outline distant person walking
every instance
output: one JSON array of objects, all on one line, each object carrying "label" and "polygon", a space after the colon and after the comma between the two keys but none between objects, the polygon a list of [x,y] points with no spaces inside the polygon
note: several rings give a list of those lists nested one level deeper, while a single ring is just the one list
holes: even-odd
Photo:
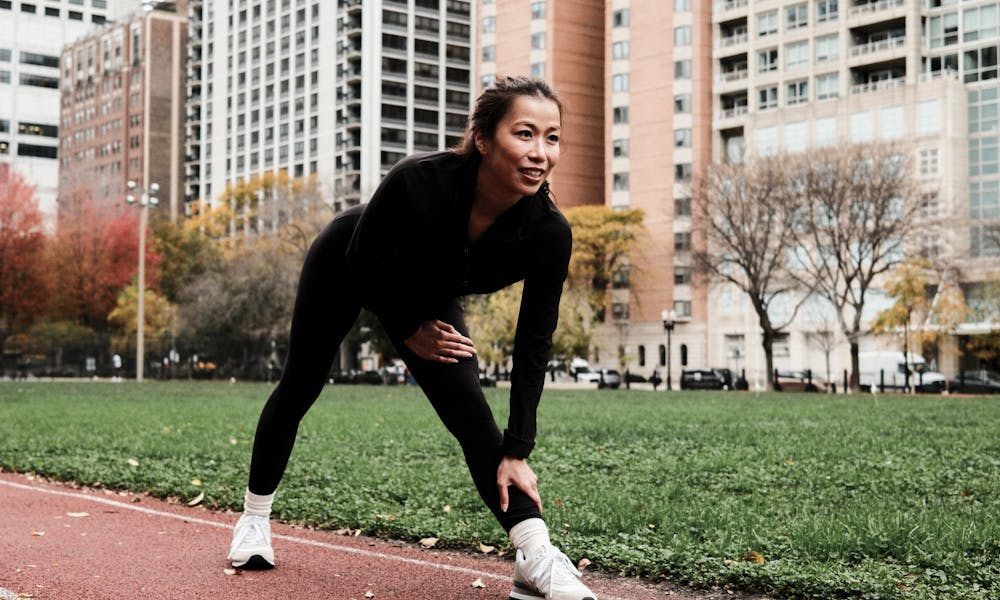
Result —
[{"label": "distant person walking", "polygon": [[116,352],[112,357],[112,382],[119,382],[122,380],[121,375],[122,364],[122,360],[121,356]]},{"label": "distant person walking", "polygon": [[[275,492],[290,456],[299,423],[322,390],[337,349],[364,306],[377,317],[449,432],[457,438],[480,496],[506,531],[517,550],[511,599],[594,600],[597,596],[579,581],[580,574],[564,554],[551,545],[535,475],[526,460],[535,446],[536,418],[572,244],[570,225],[550,199],[547,178],[559,159],[562,107],[554,91],[542,80],[516,77],[499,79],[478,97],[463,141],[454,150],[409,156],[390,170],[367,205],[351,208],[337,216],[313,243],[302,270],[292,322],[287,360],[283,373],[258,422],[243,513],[236,526],[229,558],[237,568],[270,568],[275,564],[268,521]],[[463,295],[495,292],[521,280],[524,285],[514,344],[508,426],[501,434],[482,392],[475,346],[469,337],[459,300]]]}]

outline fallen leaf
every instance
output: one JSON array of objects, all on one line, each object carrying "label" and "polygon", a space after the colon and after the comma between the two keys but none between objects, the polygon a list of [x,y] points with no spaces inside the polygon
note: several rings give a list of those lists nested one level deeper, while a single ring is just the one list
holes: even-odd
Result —
[{"label": "fallen leaf", "polygon": [[33,531],[32,530],[31,535],[36,537],[40,537],[45,535],[45,532],[43,531]]},{"label": "fallen leaf", "polygon": [[227,568],[223,570],[224,575],[230,575],[228,576],[236,575],[238,571],[235,569]]},{"label": "fallen leaf", "polygon": [[446,505],[443,507],[443,511],[446,513],[450,513],[452,509],[450,505]]},{"label": "fallen leaf", "polygon": [[471,587],[476,588],[486,588],[486,584],[483,582],[481,578],[477,578],[476,580],[472,582]]},{"label": "fallen leaf", "polygon": [[365,598],[373,598],[375,597],[375,593],[369,590],[365,594]]},{"label": "fallen leaf", "polygon": [[205,495],[203,491],[194,498],[187,503],[188,506],[195,506],[199,504],[204,498]]},{"label": "fallen leaf", "polygon": [[68,515],[66,516],[77,518],[85,517],[89,516],[89,513],[85,512],[70,512],[65,514]]},{"label": "fallen leaf", "polygon": [[749,551],[741,558],[745,562],[751,562],[759,564],[764,564],[765,560],[762,554],[756,551]]},{"label": "fallen leaf", "polygon": [[137,459],[131,458],[127,460],[128,464],[134,467],[140,466],[139,465],[139,463]]},{"label": "fallen leaf", "polygon": [[34,594],[30,593],[20,593],[15,596],[15,598],[35,598]]},{"label": "fallen leaf", "polygon": [[202,481],[200,479],[196,478],[191,480],[190,484],[197,487],[202,485]]},{"label": "fallen leaf", "polygon": [[433,537],[427,537],[429,538],[424,538],[419,541],[420,545],[425,548],[431,548],[435,546],[440,539]]},{"label": "fallen leaf", "polygon": [[238,444],[238,440],[234,437],[230,437],[229,439],[229,443],[232,445],[236,445]]},{"label": "fallen leaf", "polygon": [[578,563],[577,568],[579,571],[583,571],[585,569],[591,564],[590,560],[586,558],[582,558]]},{"label": "fallen leaf", "polygon": [[387,520],[391,521],[396,519],[396,515],[392,514],[379,513],[375,515],[378,518]]},{"label": "fallen leaf", "polygon": [[164,426],[162,429],[163,433],[169,433],[170,431],[170,427],[168,426]]},{"label": "fallen leaf", "polygon": [[494,546],[486,545],[480,542],[479,546],[479,550],[483,553],[488,554],[495,550]]},{"label": "fallen leaf", "polygon": [[556,498],[554,501],[554,504],[558,507],[563,507],[564,503],[563,502],[560,498]]}]

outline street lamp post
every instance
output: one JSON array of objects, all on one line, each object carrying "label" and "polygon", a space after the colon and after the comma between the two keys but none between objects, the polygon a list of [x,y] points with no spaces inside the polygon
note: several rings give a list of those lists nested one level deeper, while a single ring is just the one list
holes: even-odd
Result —
[{"label": "street lamp post", "polygon": [[665,389],[669,391],[672,390],[671,357],[671,335],[674,328],[676,317],[675,311],[664,309],[660,312],[663,323],[664,330],[666,331],[667,337],[666,366],[667,367],[666,384]]},{"label": "street lamp post", "polygon": [[145,253],[146,231],[148,220],[147,208],[159,205],[157,195],[160,186],[156,183],[152,183],[147,190],[138,190],[137,182],[129,180],[127,186],[130,193],[125,197],[130,206],[138,204],[140,211],[138,279],[137,326],[136,377],[136,381],[143,381],[144,369],[144,344],[145,308],[144,304],[145,286]]}]

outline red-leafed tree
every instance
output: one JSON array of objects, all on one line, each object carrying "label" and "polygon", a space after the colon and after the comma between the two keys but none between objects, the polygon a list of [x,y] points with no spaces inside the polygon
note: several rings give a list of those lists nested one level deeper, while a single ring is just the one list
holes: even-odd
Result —
[{"label": "red-leafed tree", "polygon": [[[107,317],[116,306],[118,295],[136,275],[138,267],[138,233],[139,211],[122,205],[111,205],[91,195],[85,186],[81,186],[72,194],[61,198],[57,233],[52,243],[50,257],[53,280],[52,307],[51,314],[56,319],[72,321],[99,330],[107,329]],[[147,287],[157,287],[160,257],[148,247],[152,237],[147,235]]]},{"label": "red-leafed tree", "polygon": [[42,217],[35,194],[35,188],[7,164],[0,164],[0,343],[6,333],[19,326],[28,326],[45,311],[47,292],[46,271],[43,267],[46,238]]}]

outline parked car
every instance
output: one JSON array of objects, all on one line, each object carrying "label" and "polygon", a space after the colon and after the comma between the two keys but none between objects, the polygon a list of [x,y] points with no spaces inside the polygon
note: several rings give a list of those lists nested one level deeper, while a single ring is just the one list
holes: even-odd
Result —
[{"label": "parked car", "polygon": [[827,387],[825,383],[814,378],[810,370],[804,371],[781,371],[777,372],[777,378],[775,381],[775,391],[798,392],[823,392],[827,391]]},{"label": "parked car", "polygon": [[986,370],[976,370],[974,371],[963,371],[955,379],[950,382],[950,390],[954,392],[976,394],[987,394],[1000,393],[1000,373]]},{"label": "parked car", "polygon": [[625,381],[629,383],[644,383],[648,381],[646,377],[640,374],[629,371],[626,371]]},{"label": "parked car", "polygon": [[622,382],[622,378],[619,372],[613,369],[599,369],[598,372],[600,376],[598,383],[598,388],[605,388],[618,389]]},{"label": "parked car", "polygon": [[700,389],[719,390],[730,389],[725,374],[715,369],[684,369],[681,374],[680,383],[681,390],[695,390]]},{"label": "parked car", "polygon": [[587,383],[596,383],[600,381],[601,375],[600,371],[592,369],[588,366],[582,366],[576,368],[574,371],[574,376],[578,382]]}]

